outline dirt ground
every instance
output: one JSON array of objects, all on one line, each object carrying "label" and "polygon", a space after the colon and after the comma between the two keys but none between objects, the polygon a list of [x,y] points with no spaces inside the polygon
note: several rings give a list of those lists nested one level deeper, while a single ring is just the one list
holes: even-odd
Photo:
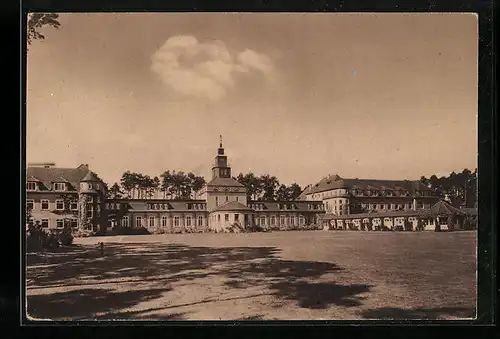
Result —
[{"label": "dirt ground", "polygon": [[[97,237],[75,239],[75,246],[59,250],[55,253],[27,254],[27,308],[30,318],[60,320],[124,319],[145,320],[304,320],[399,319],[454,319],[475,317],[476,291],[476,232],[435,233],[431,232],[394,232],[299,231],[289,232],[238,234],[198,234]],[[103,241],[105,255],[101,257],[97,244]]]}]

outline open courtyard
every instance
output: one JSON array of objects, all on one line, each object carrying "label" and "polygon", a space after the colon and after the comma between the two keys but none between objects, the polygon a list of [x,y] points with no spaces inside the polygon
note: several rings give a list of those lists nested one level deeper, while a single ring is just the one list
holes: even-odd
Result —
[{"label": "open courtyard", "polygon": [[[395,232],[292,231],[286,232],[235,234],[183,234],[76,238],[74,246],[41,254],[27,254],[27,307],[29,317],[37,319],[66,320],[118,319],[137,320],[303,320],[404,319],[455,319],[475,317],[476,291],[476,232],[435,233],[431,232]],[[104,257],[100,252],[98,242],[104,242]]]}]

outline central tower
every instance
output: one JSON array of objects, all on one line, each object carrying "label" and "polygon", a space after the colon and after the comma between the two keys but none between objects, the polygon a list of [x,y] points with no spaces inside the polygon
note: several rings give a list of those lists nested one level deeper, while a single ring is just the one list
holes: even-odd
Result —
[{"label": "central tower", "polygon": [[212,179],[221,178],[231,178],[231,169],[228,164],[227,157],[224,153],[224,150],[222,142],[222,135],[220,135],[220,144],[218,149],[217,154],[214,160],[214,165],[212,168]]}]

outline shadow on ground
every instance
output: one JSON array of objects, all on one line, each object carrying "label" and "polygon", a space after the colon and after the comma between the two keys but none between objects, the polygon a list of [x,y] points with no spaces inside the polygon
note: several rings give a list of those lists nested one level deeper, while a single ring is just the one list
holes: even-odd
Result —
[{"label": "shadow on ground", "polygon": [[36,318],[51,319],[58,318],[62,320],[66,319],[71,320],[78,320],[87,319],[96,313],[106,312],[110,312],[116,309],[120,309],[130,307],[140,302],[151,300],[160,297],[162,293],[168,291],[168,289],[155,289],[128,291],[117,293],[107,289],[85,289],[44,295],[38,295],[28,296],[28,314],[32,317]]},{"label": "shadow on ground", "polygon": [[[191,247],[186,245],[154,243],[144,244],[106,244],[105,256],[101,257],[97,247],[73,246],[71,250],[27,256],[28,315],[38,318],[63,319],[148,319],[169,320],[182,319],[186,314],[146,315],[153,312],[162,314],[173,308],[227,300],[235,300],[267,295],[276,300],[275,307],[279,307],[284,301],[291,301],[300,307],[312,309],[325,308],[335,305],[346,307],[360,306],[363,299],[360,295],[370,290],[371,286],[364,284],[340,285],[332,281],[318,280],[326,274],[334,273],[342,270],[337,264],[325,262],[281,260],[278,256],[280,250],[275,247]],[[214,275],[231,291],[242,290],[241,296],[226,298],[219,296],[184,304],[180,301],[173,301],[174,305],[155,305],[154,300],[173,289],[172,284],[181,283]],[[148,282],[147,290],[116,292],[113,288],[120,284],[135,282],[140,286]],[[85,288],[62,293],[43,293],[50,288]],[[145,301],[154,306],[144,310],[130,310],[133,306]],[[249,287],[257,287],[258,293],[249,296],[244,294]],[[32,289],[37,289],[37,295],[29,295]]]},{"label": "shadow on ground", "polygon": [[429,308],[414,308],[410,309],[398,308],[392,308],[384,307],[386,308],[381,308],[366,310],[359,314],[365,319],[390,319],[419,320],[417,319],[426,320],[436,320],[449,317],[451,316],[455,318],[475,318],[475,313],[474,309],[463,307],[451,307]]}]

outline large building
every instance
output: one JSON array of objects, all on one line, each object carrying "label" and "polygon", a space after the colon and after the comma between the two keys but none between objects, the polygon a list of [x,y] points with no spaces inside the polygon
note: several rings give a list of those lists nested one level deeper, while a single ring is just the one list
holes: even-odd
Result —
[{"label": "large building", "polygon": [[42,228],[63,228],[66,223],[75,228],[79,228],[83,230],[96,230],[105,225],[106,221],[103,211],[106,189],[104,184],[95,173],[90,170],[87,164],[83,164],[75,168],[57,168],[54,163],[47,163],[35,164],[28,164],[27,172],[26,191],[27,195],[26,208],[30,219],[41,224]]},{"label": "large building", "polygon": [[254,201],[248,200],[246,188],[232,177],[230,168],[221,140],[212,168],[212,179],[196,194],[197,200],[147,199],[105,199],[105,185],[85,164],[74,169],[56,168],[54,164],[29,165],[27,173],[27,207],[31,212],[32,220],[40,222],[44,228],[62,228],[66,222],[83,231],[87,230],[102,231],[114,226],[131,227],[145,227],[151,232],[165,233],[202,232],[208,231],[223,232],[235,226],[242,228],[251,228],[255,226],[266,229],[320,228],[325,210],[322,201],[313,199],[292,201]]},{"label": "large building", "polygon": [[336,175],[329,175],[314,185],[306,187],[299,198],[308,201],[314,201],[319,200],[323,202],[325,207],[326,213],[339,216],[371,212],[404,211],[414,211],[428,209],[439,200],[434,191],[419,181],[399,180],[350,179],[346,179]]}]

